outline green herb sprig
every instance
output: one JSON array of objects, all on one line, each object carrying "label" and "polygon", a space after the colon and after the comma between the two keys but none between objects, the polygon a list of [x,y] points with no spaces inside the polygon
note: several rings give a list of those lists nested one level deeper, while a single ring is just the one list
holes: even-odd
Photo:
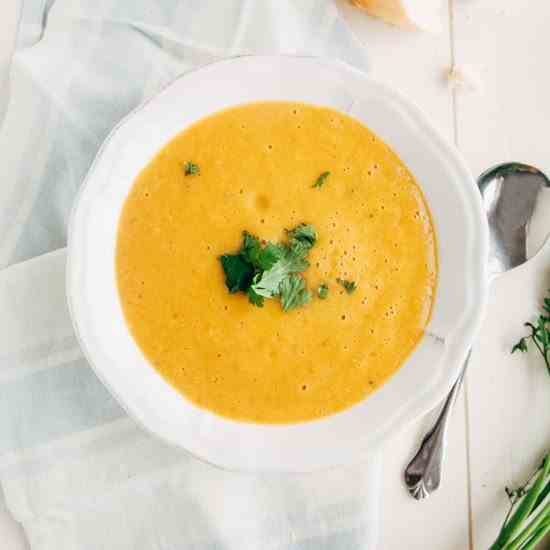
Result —
[{"label": "green herb sprig", "polygon": [[200,174],[200,166],[190,161],[189,161],[185,163],[184,168],[184,175],[187,176],[195,176]]},{"label": "green herb sprig", "polygon": [[305,305],[312,298],[302,274],[310,266],[307,257],[317,238],[317,234],[313,226],[308,224],[300,224],[296,228],[287,231],[288,242],[280,243],[262,242],[259,238],[244,231],[241,249],[235,254],[225,254],[220,257],[225,276],[225,285],[231,293],[240,292],[247,293],[250,303],[258,307],[263,307],[265,298],[279,300],[284,311]]},{"label": "green herb sprig", "polygon": [[496,540],[491,546],[489,550],[533,550],[536,546],[550,531],[550,501],[548,497],[550,493],[550,453],[548,453],[540,466],[525,485],[513,490],[506,488],[506,492],[510,500],[510,508]]},{"label": "green herb sprig", "polygon": [[[550,532],[550,453],[547,453],[541,465],[524,485],[512,490],[505,487],[506,493],[510,501],[510,507],[497,538],[489,550],[533,550]],[[549,375],[550,373],[550,298],[544,298],[542,311],[539,315],[536,323],[524,323],[530,330],[530,334],[520,339],[512,348],[512,352],[527,352],[529,342],[533,343],[543,359]]]},{"label": "green herb sprig", "polygon": [[353,293],[356,290],[357,286],[355,282],[353,281],[346,280],[339,278],[337,278],[337,283],[341,285],[346,291],[349,294]]},{"label": "green herb sprig", "polygon": [[545,298],[542,307],[543,311],[539,315],[537,321],[533,323],[528,322],[524,325],[529,328],[530,334],[520,339],[512,348],[512,353],[517,351],[522,352],[527,352],[529,340],[533,343],[545,362],[548,373],[550,374],[550,298]]},{"label": "green herb sprig", "polygon": [[312,187],[315,188],[320,188],[325,184],[328,177],[330,176],[331,172],[329,171],[325,171],[319,175]]},{"label": "green herb sprig", "polygon": [[329,288],[327,284],[323,283],[318,287],[317,292],[318,296],[321,300],[325,300],[328,296]]}]

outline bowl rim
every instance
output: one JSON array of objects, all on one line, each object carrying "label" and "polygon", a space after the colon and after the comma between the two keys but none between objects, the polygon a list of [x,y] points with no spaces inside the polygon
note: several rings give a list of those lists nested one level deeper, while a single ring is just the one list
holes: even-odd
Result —
[{"label": "bowl rim", "polygon": [[[183,72],[149,98],[133,109],[113,127],[98,150],[74,201],[68,224],[68,236],[66,274],[66,290],[68,307],[75,334],[84,356],[98,377],[130,417],[134,420],[147,432],[159,438],[169,445],[182,449],[203,462],[231,471],[299,472],[319,470],[336,466],[357,463],[365,458],[391,435],[400,431],[407,425],[436,406],[450,389],[459,374],[464,360],[482,321],[488,294],[487,259],[488,253],[488,229],[480,195],[474,180],[460,152],[436,127],[425,113],[402,93],[341,60],[310,55],[295,55],[291,54],[269,55],[242,54],[217,60]],[[464,337],[448,352],[453,361],[454,367],[443,380],[439,380],[423,403],[417,402],[412,412],[410,408],[393,417],[368,443],[363,449],[358,449],[354,456],[345,461],[302,467],[279,468],[245,467],[226,460],[213,460],[190,450],[178,442],[156,431],[144,422],[134,409],[120,393],[104,376],[80,329],[77,279],[75,275],[76,242],[75,235],[79,220],[79,210],[103,155],[115,135],[135,116],[178,82],[192,74],[213,66],[242,61],[260,59],[266,62],[282,58],[310,61],[333,66],[337,69],[353,73],[376,87],[406,110],[426,131],[439,150],[439,155],[444,155],[464,183],[464,191],[470,195],[474,215],[477,252],[473,255],[478,259],[477,271],[480,279],[473,289],[473,299],[476,305],[470,312],[470,318],[463,331]]]}]

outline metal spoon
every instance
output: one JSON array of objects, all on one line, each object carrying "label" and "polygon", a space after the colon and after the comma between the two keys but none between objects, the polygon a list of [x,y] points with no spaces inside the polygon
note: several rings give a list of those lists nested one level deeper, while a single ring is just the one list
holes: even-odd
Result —
[{"label": "metal spoon", "polygon": [[[484,173],[477,180],[488,219],[490,244],[489,251],[489,276],[491,281],[497,276],[527,262],[527,234],[530,222],[535,211],[540,192],[545,187],[550,187],[550,180],[536,168],[520,163],[500,164]],[[437,420],[433,427],[424,438],[417,453],[407,467],[404,474],[405,483],[411,495],[418,500],[425,498],[438,488],[440,484],[448,420],[462,382],[472,350],[469,350],[462,371],[447,397]]]}]

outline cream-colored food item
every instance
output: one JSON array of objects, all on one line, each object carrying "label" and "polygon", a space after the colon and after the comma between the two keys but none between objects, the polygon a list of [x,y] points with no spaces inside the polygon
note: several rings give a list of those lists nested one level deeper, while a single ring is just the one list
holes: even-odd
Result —
[{"label": "cream-colored food item", "polygon": [[478,72],[471,65],[454,65],[446,71],[447,84],[454,90],[472,93],[480,93],[483,88],[483,82]]},{"label": "cream-colored food item", "polygon": [[372,16],[378,17],[391,24],[411,29],[421,29],[436,32],[441,30],[442,22],[441,23],[442,0],[351,0],[353,4],[363,9]]},{"label": "cream-colored food item", "polygon": [[[418,343],[429,319],[437,280],[436,242],[430,215],[421,190],[398,156],[363,124],[334,110],[299,103],[265,102],[231,108],[197,122],[167,144],[137,178],[124,205],[119,224],[116,263],[120,299],[129,329],[147,359],[174,387],[199,406],[233,419],[266,423],[302,422],[338,412],[364,399],[396,372]],[[267,300],[263,309],[252,306],[243,293],[228,294],[219,255],[238,251],[243,230],[272,241],[283,241],[284,230],[303,222],[313,224],[319,237],[309,256],[311,265],[303,274],[313,292],[324,282],[330,287],[326,300],[315,297],[305,306],[284,313],[278,300]],[[349,295],[337,282],[337,278],[356,281],[357,289]],[[185,176],[184,165],[191,160],[200,167],[200,175]],[[319,175],[331,171],[322,188],[312,187]]]}]

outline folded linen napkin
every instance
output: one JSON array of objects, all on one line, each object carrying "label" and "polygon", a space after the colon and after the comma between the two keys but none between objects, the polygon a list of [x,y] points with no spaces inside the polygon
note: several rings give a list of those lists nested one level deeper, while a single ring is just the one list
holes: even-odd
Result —
[{"label": "folded linen napkin", "polygon": [[337,57],[366,69],[365,55],[340,19],[333,2],[308,0],[135,1],[26,0],[12,70],[11,99],[0,138],[0,267],[22,262],[0,271],[0,478],[8,508],[23,525],[32,550],[147,550],[374,549],[377,531],[378,457],[358,466],[305,475],[257,475],[229,473],[205,464],[145,434],[125,413],[99,382],[81,355],[69,321],[64,292],[65,250],[46,253],[65,245],[67,219],[74,195],[103,139],[121,117],[187,68],[231,54],[269,52],[312,53]]}]

